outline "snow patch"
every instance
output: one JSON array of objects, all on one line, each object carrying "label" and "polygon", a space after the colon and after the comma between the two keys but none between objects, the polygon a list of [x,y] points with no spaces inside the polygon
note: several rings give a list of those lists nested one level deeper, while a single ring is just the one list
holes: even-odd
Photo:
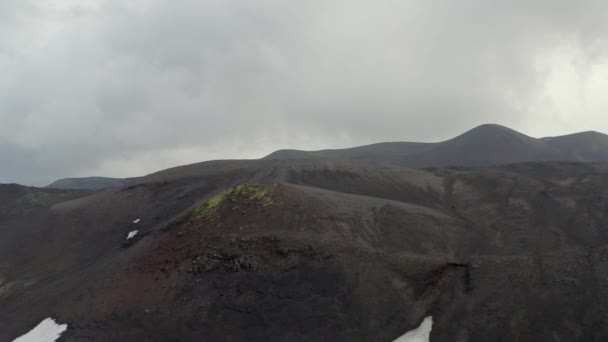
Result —
[{"label": "snow patch", "polygon": [[12,342],[55,342],[61,335],[61,334],[67,330],[68,325],[66,324],[59,325],[53,318],[48,318],[44,320],[37,326],[29,332],[17,338]]},{"label": "snow patch", "polygon": [[134,231],[129,232],[127,238],[127,240],[131,239],[137,235],[138,234],[138,230],[134,230]]},{"label": "snow patch", "polygon": [[135,220],[134,219],[133,223],[136,224],[140,222],[142,220],[139,218]]},{"label": "snow patch", "polygon": [[426,317],[419,327],[406,333],[406,334],[393,341],[394,342],[430,342],[430,334],[432,329],[433,321],[432,317]]}]

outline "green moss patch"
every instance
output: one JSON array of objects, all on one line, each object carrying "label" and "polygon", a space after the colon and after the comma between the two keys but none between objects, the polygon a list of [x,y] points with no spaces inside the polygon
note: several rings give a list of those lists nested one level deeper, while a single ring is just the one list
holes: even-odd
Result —
[{"label": "green moss patch", "polygon": [[233,211],[242,210],[240,209],[255,206],[266,208],[271,207],[274,203],[272,194],[275,186],[262,184],[241,184],[217,194],[212,197],[195,210],[192,216],[193,220],[205,219],[205,220],[213,218],[217,216],[220,208],[224,203],[229,202]]},{"label": "green moss patch", "polygon": [[192,216],[193,220],[203,219],[207,219],[211,218],[215,216],[221,203],[225,200],[227,191],[225,191],[215,195],[208,200],[195,210]]},{"label": "green moss patch", "polygon": [[227,197],[233,202],[238,204],[239,203],[247,205],[248,204],[256,204],[265,207],[271,206],[273,204],[272,195],[273,186],[257,184],[242,184],[228,190]]}]

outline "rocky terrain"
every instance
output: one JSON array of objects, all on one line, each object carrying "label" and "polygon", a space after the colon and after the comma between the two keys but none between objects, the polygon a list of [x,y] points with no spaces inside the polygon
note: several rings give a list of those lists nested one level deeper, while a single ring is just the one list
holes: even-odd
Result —
[{"label": "rocky terrain", "polygon": [[[12,341],[49,316],[69,326],[61,341],[391,341],[419,325],[425,317],[433,316],[432,341],[604,341],[608,336],[608,297],[608,218],[608,164],[560,162],[526,163],[489,167],[412,169],[359,161],[284,160],[269,159],[254,161],[214,161],[174,168],[143,177],[126,186],[99,191],[32,188],[15,185],[0,185],[0,341]],[[127,241],[128,233],[137,230],[137,236]]]}]

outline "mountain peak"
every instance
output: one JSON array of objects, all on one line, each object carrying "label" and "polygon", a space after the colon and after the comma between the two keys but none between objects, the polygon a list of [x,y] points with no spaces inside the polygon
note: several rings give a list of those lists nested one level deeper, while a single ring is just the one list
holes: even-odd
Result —
[{"label": "mountain peak", "polygon": [[452,139],[446,141],[441,144],[448,145],[455,144],[459,146],[469,145],[470,146],[477,146],[478,148],[491,147],[487,144],[498,144],[503,145],[511,143],[518,144],[534,144],[536,139],[507,127],[495,124],[483,124],[472,129]]},{"label": "mountain peak", "polygon": [[489,124],[483,124],[476,127],[462,134],[461,136],[473,133],[494,134],[498,134],[496,133],[502,134],[507,133],[516,135],[527,136],[522,133],[508,127],[497,124],[487,123]]},{"label": "mountain peak", "polygon": [[502,125],[491,123],[487,123],[476,126],[471,130],[507,130],[512,131],[512,129]]}]

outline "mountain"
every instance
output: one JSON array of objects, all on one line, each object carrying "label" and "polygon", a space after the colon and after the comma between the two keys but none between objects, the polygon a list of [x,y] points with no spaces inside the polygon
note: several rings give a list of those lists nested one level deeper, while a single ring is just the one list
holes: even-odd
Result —
[{"label": "mountain", "polygon": [[317,151],[283,150],[277,151],[264,158],[267,159],[334,159],[361,160],[381,162],[389,160],[398,160],[407,155],[419,153],[427,151],[433,148],[437,144],[429,143],[397,142],[386,142],[345,149],[332,149]]},{"label": "mountain", "polygon": [[608,135],[592,131],[590,131],[556,137],[549,137],[541,139],[549,145],[561,152],[564,160],[581,161],[604,161],[608,159]]},{"label": "mountain", "polygon": [[[266,160],[246,161],[214,161],[173,168],[142,177],[127,186],[99,191],[23,187],[18,185],[0,185],[0,341],[11,341],[49,317],[69,325],[61,341],[391,341],[420,325],[426,317],[434,317],[430,341],[600,341],[608,338],[608,231],[602,228],[608,226],[608,163],[540,162],[470,168],[407,169],[399,166],[348,160]],[[486,128],[453,140],[450,146],[469,146],[487,134]],[[507,130],[502,133],[527,145],[531,139]],[[442,157],[451,150],[439,150]]]},{"label": "mountain", "polygon": [[563,136],[537,139],[500,125],[486,124],[475,128],[459,136],[449,140],[437,143],[424,143],[402,142],[382,143],[346,149],[314,151],[280,150],[269,155],[264,159],[325,159],[360,160],[412,167],[471,166],[485,166],[534,161],[608,161],[608,135],[595,132],[586,132]]},{"label": "mountain", "polygon": [[96,177],[84,177],[82,178],[66,178],[58,180],[46,186],[47,188],[56,189],[81,189],[98,190],[106,188],[111,188],[120,187],[124,186],[134,179],[122,178]]}]

